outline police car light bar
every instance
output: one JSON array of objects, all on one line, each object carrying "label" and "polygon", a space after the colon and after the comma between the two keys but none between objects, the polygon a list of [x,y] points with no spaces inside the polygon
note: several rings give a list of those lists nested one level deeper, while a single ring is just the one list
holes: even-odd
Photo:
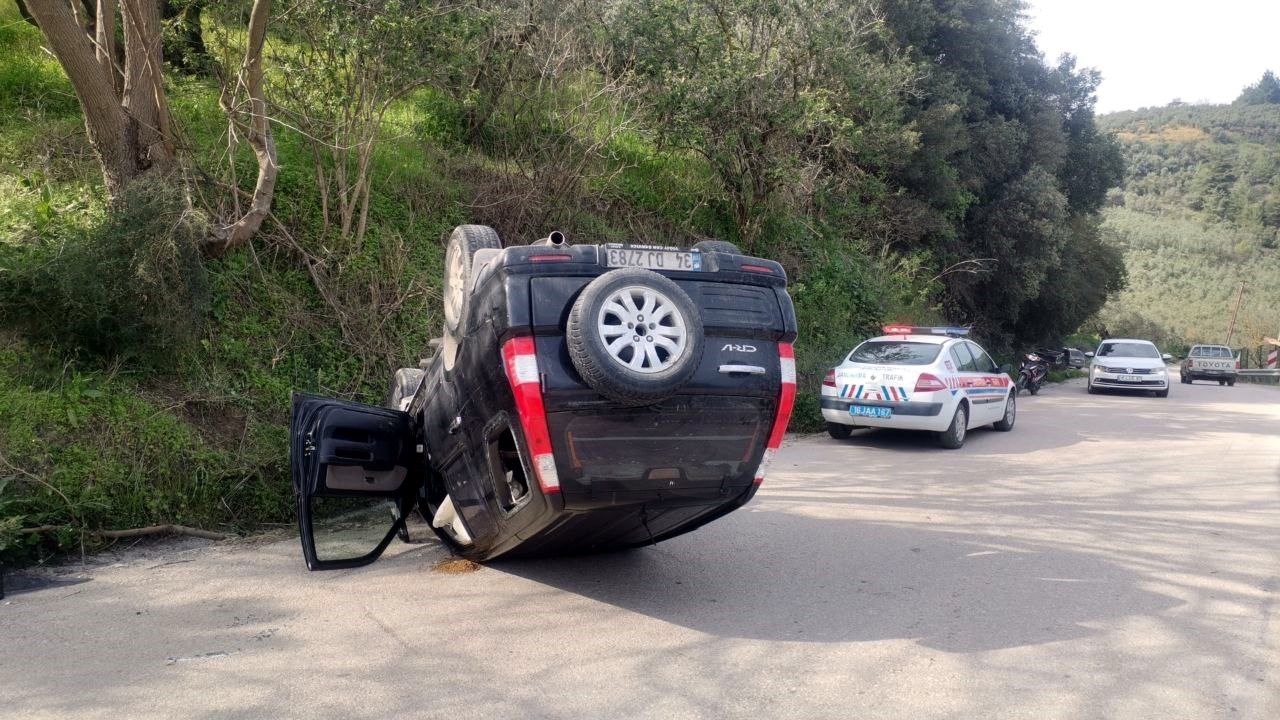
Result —
[{"label": "police car light bar", "polygon": [[968,328],[949,326],[924,327],[920,326],[894,325],[884,325],[882,329],[885,335],[944,335],[954,337],[961,337],[969,334]]}]

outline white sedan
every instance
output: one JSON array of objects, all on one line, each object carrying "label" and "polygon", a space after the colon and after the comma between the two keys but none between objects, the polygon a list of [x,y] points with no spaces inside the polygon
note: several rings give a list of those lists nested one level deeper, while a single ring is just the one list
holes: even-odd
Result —
[{"label": "white sedan", "polygon": [[1149,391],[1160,397],[1167,397],[1169,393],[1169,380],[1166,363],[1172,358],[1166,354],[1162,355],[1151,341],[1134,339],[1108,339],[1100,344],[1094,353],[1086,353],[1092,358],[1087,381],[1087,389],[1091,394],[1101,390]]},{"label": "white sedan", "polygon": [[954,449],[963,445],[968,429],[989,425],[1000,431],[1012,430],[1016,419],[1016,390],[1012,381],[980,346],[964,337],[966,329],[895,326],[885,326],[883,335],[863,342],[840,364],[828,372],[821,388],[820,406],[829,434],[836,439],[847,438],[856,426],[881,427],[936,432],[943,447]]}]

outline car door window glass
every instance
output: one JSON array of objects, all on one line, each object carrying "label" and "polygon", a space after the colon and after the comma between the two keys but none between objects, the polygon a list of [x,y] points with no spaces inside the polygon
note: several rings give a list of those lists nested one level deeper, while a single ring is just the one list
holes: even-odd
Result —
[{"label": "car door window glass", "polygon": [[951,355],[956,365],[958,371],[971,372],[976,371],[973,357],[965,343],[957,343],[951,347]]},{"label": "car door window glass", "polygon": [[978,372],[991,373],[998,372],[994,362],[987,353],[974,343],[965,343],[973,356],[975,368]]}]

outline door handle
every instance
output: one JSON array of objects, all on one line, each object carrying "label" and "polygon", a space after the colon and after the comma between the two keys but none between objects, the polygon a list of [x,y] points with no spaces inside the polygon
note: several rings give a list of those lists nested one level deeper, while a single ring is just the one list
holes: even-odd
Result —
[{"label": "door handle", "polygon": [[766,374],[767,370],[762,366],[738,364],[723,364],[719,366],[719,372],[725,374],[740,373],[754,375],[761,375]]}]

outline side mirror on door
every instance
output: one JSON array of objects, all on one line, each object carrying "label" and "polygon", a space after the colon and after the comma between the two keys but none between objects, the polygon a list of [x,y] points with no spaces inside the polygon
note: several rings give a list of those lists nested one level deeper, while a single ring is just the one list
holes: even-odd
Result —
[{"label": "side mirror on door", "polygon": [[1088,351],[1084,353],[1085,357],[1089,358],[1093,358],[1095,356],[1094,352],[1090,351]]},{"label": "side mirror on door", "polygon": [[1013,369],[1012,365],[1008,363],[1005,363],[999,366],[999,372],[1010,375],[1013,373]]},{"label": "side mirror on door", "polygon": [[1162,354],[1162,358],[1165,362],[1169,362],[1173,360],[1173,356],[1167,353],[1163,353],[1165,354]]}]

